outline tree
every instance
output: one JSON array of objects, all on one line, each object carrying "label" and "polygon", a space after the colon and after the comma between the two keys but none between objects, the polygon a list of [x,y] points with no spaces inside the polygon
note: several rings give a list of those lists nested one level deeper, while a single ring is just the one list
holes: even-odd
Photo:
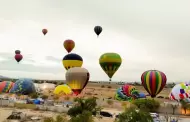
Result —
[{"label": "tree", "polygon": [[49,97],[46,95],[42,95],[41,98],[45,100]]},{"label": "tree", "polygon": [[92,116],[92,113],[88,111],[83,111],[83,112],[75,117],[72,117],[69,122],[94,122],[94,120]]},{"label": "tree", "polygon": [[73,106],[73,107],[69,109],[68,114],[68,115],[72,117],[76,117],[76,116],[81,114],[85,111],[87,111],[91,113],[93,115],[95,115],[101,110],[98,106],[97,108],[96,98],[89,98],[85,99],[81,98],[77,98],[74,100],[77,104]]},{"label": "tree", "polygon": [[34,99],[38,98],[38,94],[37,93],[33,93],[29,95],[32,99]]},{"label": "tree", "polygon": [[157,101],[153,99],[137,99],[132,102],[132,103],[138,107],[140,109],[144,110],[145,111],[152,112],[156,112],[156,110],[160,107],[160,103]]},{"label": "tree", "polygon": [[173,116],[175,113],[175,111],[178,105],[176,104],[171,104],[171,107],[173,111]]},{"label": "tree", "polygon": [[119,115],[115,122],[153,122],[153,119],[149,113],[141,110],[139,109],[135,109],[132,107],[127,109],[126,108],[125,112],[124,112],[120,114]]}]

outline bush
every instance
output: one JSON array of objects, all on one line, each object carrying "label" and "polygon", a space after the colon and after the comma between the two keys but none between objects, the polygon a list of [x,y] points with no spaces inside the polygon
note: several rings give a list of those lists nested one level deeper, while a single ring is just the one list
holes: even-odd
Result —
[{"label": "bush", "polygon": [[85,99],[81,98],[77,98],[73,100],[76,102],[77,102],[77,104],[71,108],[69,109],[68,114],[68,115],[72,117],[76,117],[76,116],[81,114],[85,111],[88,111],[92,113],[90,114],[96,115],[96,113],[100,111],[100,108],[97,107],[96,98],[91,98]]},{"label": "bush", "polygon": [[137,99],[132,102],[132,103],[138,107],[139,109],[144,110],[150,112],[156,112],[156,110],[160,107],[160,103],[157,101],[153,99]]},{"label": "bush", "polygon": [[105,86],[103,85],[101,85],[101,88],[105,88]]},{"label": "bush", "polygon": [[153,122],[153,118],[151,116],[148,112],[145,112],[141,110],[138,110],[132,107],[133,108],[129,108],[124,111],[126,112],[121,113],[116,120],[116,122]]},{"label": "bush", "polygon": [[106,88],[110,88],[109,89],[113,87],[109,86]]},{"label": "bush", "polygon": [[42,95],[41,98],[45,100],[49,97],[46,95]]},{"label": "bush", "polygon": [[38,98],[38,94],[37,93],[33,93],[29,95],[32,99],[34,99]]},{"label": "bush", "polygon": [[107,104],[109,105],[113,105],[113,101],[111,100],[107,100]]},{"label": "bush", "polygon": [[88,111],[83,111],[82,113],[78,115],[71,118],[70,121],[71,122],[94,122],[94,120],[92,116],[92,113]]}]

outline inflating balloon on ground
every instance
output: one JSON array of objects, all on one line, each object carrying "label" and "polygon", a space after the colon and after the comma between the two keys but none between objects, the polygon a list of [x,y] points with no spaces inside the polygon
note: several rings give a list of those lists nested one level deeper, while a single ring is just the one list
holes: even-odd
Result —
[{"label": "inflating balloon on ground", "polygon": [[141,98],[145,98],[145,95],[142,95],[142,93],[141,93],[141,97],[139,92],[134,86],[126,84],[117,89],[115,97],[116,100],[125,101],[131,101],[135,99]]},{"label": "inflating balloon on ground", "polygon": [[172,100],[178,101],[178,102],[182,100],[189,102],[190,102],[190,98],[189,100],[190,94],[190,86],[188,84],[184,83],[180,83],[180,84],[175,85],[172,89],[169,95],[169,98]]},{"label": "inflating balloon on ground", "polygon": [[30,79],[20,79],[18,80],[17,80],[12,88],[11,87],[10,93],[22,94],[23,95],[28,95],[32,93],[36,92],[35,87],[32,80]]},{"label": "inflating balloon on ground", "polygon": [[9,81],[2,81],[4,82],[0,82],[0,93],[8,93],[10,89],[11,89],[14,84],[13,82]]},{"label": "inflating balloon on ground", "polygon": [[56,95],[68,95],[72,94],[72,90],[68,85],[64,84],[63,85],[59,85],[55,88],[54,93]]}]

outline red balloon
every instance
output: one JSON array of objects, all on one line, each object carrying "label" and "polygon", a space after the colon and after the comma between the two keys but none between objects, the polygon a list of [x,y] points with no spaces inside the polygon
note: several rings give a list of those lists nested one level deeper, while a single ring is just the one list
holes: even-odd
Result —
[{"label": "red balloon", "polygon": [[48,31],[47,29],[43,29],[42,32],[45,36],[46,35]]},{"label": "red balloon", "polygon": [[20,54],[16,54],[15,56],[15,60],[19,63],[22,59],[24,57]]}]

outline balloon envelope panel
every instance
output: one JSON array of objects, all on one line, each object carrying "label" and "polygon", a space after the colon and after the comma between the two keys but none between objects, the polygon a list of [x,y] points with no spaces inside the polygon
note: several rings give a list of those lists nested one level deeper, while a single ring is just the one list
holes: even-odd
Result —
[{"label": "balloon envelope panel", "polygon": [[30,79],[20,79],[16,81],[13,87],[10,91],[12,93],[14,93],[26,95],[36,92],[34,84],[32,80]]}]

